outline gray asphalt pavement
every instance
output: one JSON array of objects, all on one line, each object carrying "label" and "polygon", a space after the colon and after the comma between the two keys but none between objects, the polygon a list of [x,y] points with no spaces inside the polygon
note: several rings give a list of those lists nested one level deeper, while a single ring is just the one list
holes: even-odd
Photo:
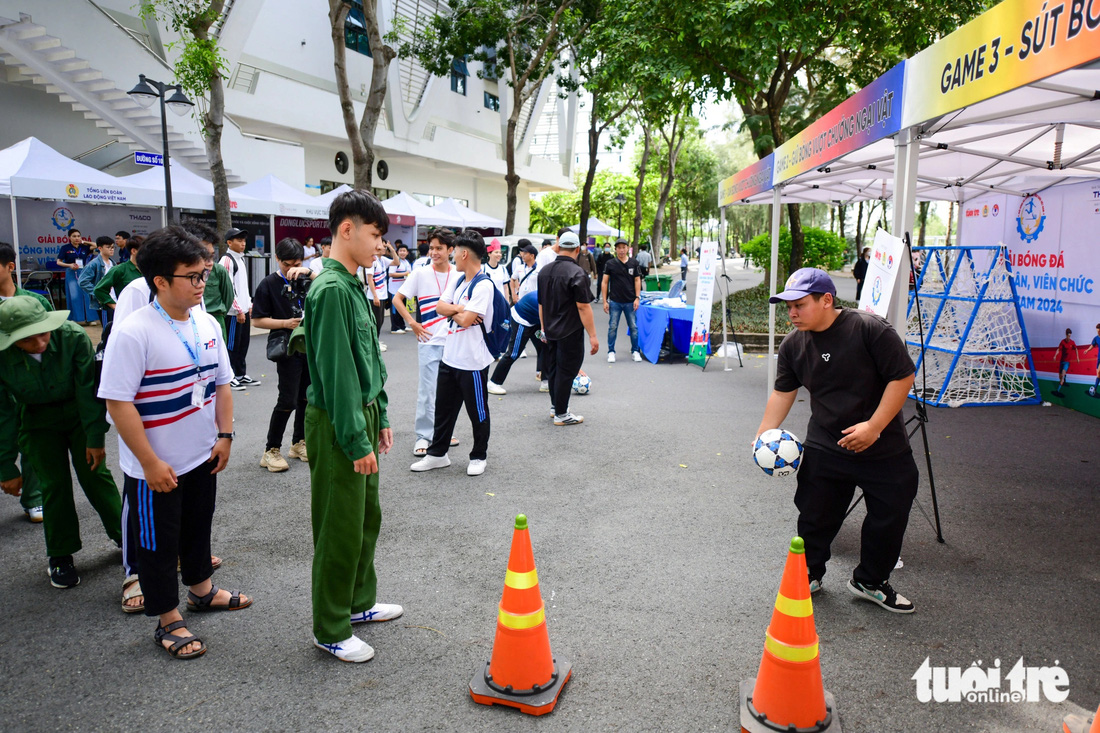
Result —
[{"label": "gray asphalt pavement", "polygon": [[[766,359],[748,356],[744,366],[631,363],[622,327],[618,363],[607,365],[605,351],[585,361],[594,389],[571,406],[586,418],[582,427],[554,428],[530,358],[516,363],[503,398],[491,397],[492,433],[485,476],[465,476],[470,427],[461,416],[450,469],[411,474],[416,369],[414,336],[384,334],[395,450],[381,459],[383,523],[377,558],[381,600],[405,605],[403,618],[362,630],[378,656],[364,665],[342,664],[310,645],[310,536],[308,468],[296,461],[286,473],[270,474],[258,465],[277,386],[260,337],[253,337],[248,366],[264,385],[235,394],[237,441],[220,483],[213,548],[225,561],[214,582],[253,595],[256,604],[240,613],[184,615],[210,651],[196,662],[176,662],[152,645],[154,620],[122,614],[119,557],[83,497],[78,499],[85,549],[75,557],[83,581],[75,590],[55,590],[48,584],[41,528],[26,522],[14,498],[0,502],[0,585],[5,621],[0,627],[0,727],[6,730],[233,730],[688,731],[737,729],[739,680],[755,676],[796,516],[792,500],[795,479],[772,479],[752,465],[748,448],[765,400]],[[922,486],[893,584],[918,606],[913,616],[897,616],[851,597],[843,585],[858,561],[860,506],[838,535],[824,591],[813,599],[825,685],[834,694],[845,732],[1056,732],[1063,715],[1100,704],[1098,567],[1094,539],[1098,514],[1096,420],[1058,407],[990,407],[931,412],[930,443],[947,544],[938,544],[927,517],[932,508],[922,459]],[[472,703],[466,685],[490,655],[515,513],[527,513],[553,651],[571,660],[574,671],[553,714],[540,719]],[[1022,657],[1026,666],[1061,666],[1069,677],[1067,702],[920,703],[912,677],[927,657],[933,667],[1010,666]],[[800,399],[785,426],[804,435],[809,403]],[[119,478],[114,432],[108,438],[108,457]],[[745,286],[760,274],[736,273]]]}]

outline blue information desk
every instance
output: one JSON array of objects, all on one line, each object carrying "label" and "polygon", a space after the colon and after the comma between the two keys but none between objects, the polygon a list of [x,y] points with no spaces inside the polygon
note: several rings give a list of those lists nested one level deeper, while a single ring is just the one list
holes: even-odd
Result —
[{"label": "blue information desk", "polygon": [[666,330],[671,328],[672,344],[675,349],[684,354],[689,353],[694,307],[673,308],[651,304],[643,303],[636,313],[639,337],[639,347],[644,357],[651,363],[657,363]]}]

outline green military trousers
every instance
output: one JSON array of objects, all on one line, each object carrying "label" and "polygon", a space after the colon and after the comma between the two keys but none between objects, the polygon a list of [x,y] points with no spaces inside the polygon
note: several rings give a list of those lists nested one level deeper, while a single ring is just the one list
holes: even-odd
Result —
[{"label": "green military trousers", "polygon": [[122,539],[121,515],[122,511],[121,496],[110,471],[104,463],[93,471],[86,460],[86,436],[74,403],[54,404],[47,408],[53,411],[51,428],[22,428],[20,435],[20,450],[29,460],[41,486],[46,550],[49,557],[60,557],[74,554],[82,548],[69,463],[70,459],[78,480],[89,502],[98,514],[109,538],[120,544]]},{"label": "green military trousers", "polygon": [[37,507],[43,507],[41,486],[31,465],[30,460],[26,455],[20,454],[20,469],[23,481],[20,497],[20,502],[23,509],[28,511]]},{"label": "green military trousers", "polygon": [[[352,637],[350,615],[368,610],[375,604],[377,583],[373,557],[382,519],[379,498],[379,474],[363,475],[354,472],[353,465],[336,440],[334,428],[326,411],[309,404],[305,416],[305,433],[311,481],[311,508],[314,549],[312,576],[313,634],[320,643],[333,644]],[[373,445],[377,446],[379,434],[379,409],[373,402],[364,409],[367,434]]]}]

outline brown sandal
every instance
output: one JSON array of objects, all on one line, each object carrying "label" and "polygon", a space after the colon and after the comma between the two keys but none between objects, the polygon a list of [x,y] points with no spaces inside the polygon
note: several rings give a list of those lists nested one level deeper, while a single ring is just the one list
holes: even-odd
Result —
[{"label": "brown sandal", "polygon": [[[189,633],[186,637],[169,633],[187,625],[183,619],[164,626],[158,625],[154,637],[155,644],[170,654],[173,658],[183,660],[196,658],[204,654],[207,650],[205,644],[197,637]],[[194,642],[199,642],[200,650],[181,654],[180,649]],[[163,640],[174,642],[168,647],[164,647]]]},{"label": "brown sandal", "polygon": [[195,612],[222,611],[230,611],[241,610],[248,607],[252,604],[252,599],[246,599],[242,604],[241,591],[232,591],[231,596],[227,605],[213,605],[213,600],[220,589],[216,586],[212,585],[209,593],[201,597],[188,590],[188,609]]}]

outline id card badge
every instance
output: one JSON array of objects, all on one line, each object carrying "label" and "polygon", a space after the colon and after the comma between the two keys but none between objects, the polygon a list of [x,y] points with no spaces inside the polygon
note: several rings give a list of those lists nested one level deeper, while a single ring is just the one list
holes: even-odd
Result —
[{"label": "id card badge", "polygon": [[202,408],[204,401],[205,391],[202,380],[195,382],[192,389],[191,398],[191,406],[198,408]]}]

